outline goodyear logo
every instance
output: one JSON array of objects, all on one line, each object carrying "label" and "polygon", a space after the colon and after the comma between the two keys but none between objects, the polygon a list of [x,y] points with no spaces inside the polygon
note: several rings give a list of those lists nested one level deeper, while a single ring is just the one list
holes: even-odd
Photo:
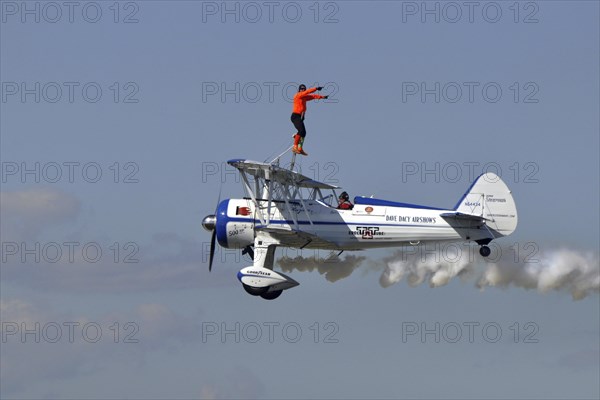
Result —
[{"label": "goodyear logo", "polygon": [[270,276],[271,274],[267,272],[251,270],[250,270],[246,272],[248,273],[246,274],[254,274],[259,275]]}]

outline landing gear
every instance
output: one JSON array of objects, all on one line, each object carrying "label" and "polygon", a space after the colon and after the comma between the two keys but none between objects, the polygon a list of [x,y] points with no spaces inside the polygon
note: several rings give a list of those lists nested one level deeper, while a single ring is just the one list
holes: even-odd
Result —
[{"label": "landing gear", "polygon": [[273,300],[277,298],[282,294],[283,290],[277,290],[279,291],[274,291],[262,294],[262,295],[259,296],[267,300]]},{"label": "landing gear", "polygon": [[255,287],[244,284],[242,284],[246,292],[251,295],[256,296],[262,296],[266,294],[267,294],[268,288],[269,287]]},{"label": "landing gear", "polygon": [[246,292],[254,296],[259,296],[267,300],[273,300],[277,298],[282,294],[283,290],[280,290],[268,292],[268,287],[263,287],[259,288],[250,286],[245,284],[243,284],[243,286]]},{"label": "landing gear", "polygon": [[482,257],[487,257],[491,254],[491,250],[488,246],[484,245],[483,244],[480,248],[479,252]]}]

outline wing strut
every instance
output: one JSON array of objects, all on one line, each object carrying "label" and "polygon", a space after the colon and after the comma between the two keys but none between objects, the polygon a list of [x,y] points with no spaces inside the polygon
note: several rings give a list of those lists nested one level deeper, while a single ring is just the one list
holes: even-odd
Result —
[{"label": "wing strut", "polygon": [[261,224],[266,225],[266,221],[263,217],[262,212],[260,212],[260,206],[257,200],[254,192],[251,188],[249,183],[245,172],[241,171],[240,171],[245,187],[255,205],[255,209],[261,222]]}]

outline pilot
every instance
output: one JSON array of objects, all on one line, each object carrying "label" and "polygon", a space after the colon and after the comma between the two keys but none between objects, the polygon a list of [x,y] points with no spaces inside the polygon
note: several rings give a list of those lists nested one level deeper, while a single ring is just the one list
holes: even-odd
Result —
[{"label": "pilot", "polygon": [[316,91],[320,91],[324,87],[315,87],[307,90],[306,85],[301,84],[293,100],[293,111],[291,116],[291,120],[298,132],[293,136],[294,140],[292,151],[297,154],[308,155],[303,149],[303,145],[306,134],[306,129],[303,121],[304,121],[306,109],[306,102],[315,99],[326,99],[329,97],[316,94],[310,94]]},{"label": "pilot", "polygon": [[339,199],[339,203],[337,209],[342,209],[349,210],[353,209],[353,204],[349,201],[349,197],[348,193],[344,191],[340,194]]}]

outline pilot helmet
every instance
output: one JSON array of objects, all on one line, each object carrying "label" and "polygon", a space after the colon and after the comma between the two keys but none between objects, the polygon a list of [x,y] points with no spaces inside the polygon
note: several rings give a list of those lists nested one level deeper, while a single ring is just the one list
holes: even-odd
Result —
[{"label": "pilot helmet", "polygon": [[339,197],[340,200],[348,201],[349,200],[349,196],[347,192],[345,192],[345,191],[341,193]]},{"label": "pilot helmet", "polygon": [[306,89],[306,85],[304,84],[300,84],[299,87],[298,91],[305,91]]}]

